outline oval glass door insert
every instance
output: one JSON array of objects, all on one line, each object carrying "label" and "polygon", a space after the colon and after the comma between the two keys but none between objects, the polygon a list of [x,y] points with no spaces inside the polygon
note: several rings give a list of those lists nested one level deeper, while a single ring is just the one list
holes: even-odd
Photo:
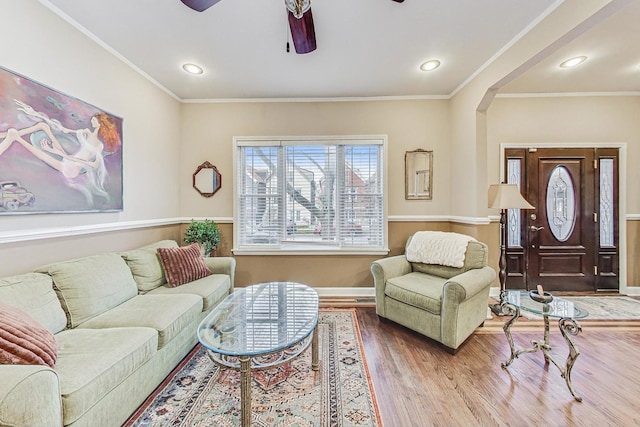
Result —
[{"label": "oval glass door insert", "polygon": [[547,218],[551,232],[557,240],[563,242],[567,240],[571,234],[575,225],[576,203],[574,184],[568,169],[562,165],[558,165],[552,170],[547,187],[546,202]]}]

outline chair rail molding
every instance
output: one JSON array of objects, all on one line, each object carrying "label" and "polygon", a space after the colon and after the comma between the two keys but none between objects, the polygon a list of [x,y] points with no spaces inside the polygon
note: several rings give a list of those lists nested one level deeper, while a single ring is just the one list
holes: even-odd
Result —
[{"label": "chair rail molding", "polygon": [[[233,217],[179,217],[171,218],[131,221],[115,222],[77,226],[68,226],[41,228],[0,232],[0,244],[21,242],[53,238],[59,238],[89,234],[101,233],[162,226],[168,225],[187,224],[194,220],[199,221],[207,219],[212,219],[221,224],[233,224]],[[492,215],[485,217],[470,217],[439,215],[416,215],[408,216],[396,215],[387,217],[389,222],[447,222],[477,225],[486,225],[497,221],[499,217]],[[626,214],[624,218],[628,221],[640,221],[640,214]]]},{"label": "chair rail molding", "polygon": [[[80,226],[69,226],[42,228],[23,230],[15,230],[8,232],[0,232],[0,244],[21,242],[54,238],[62,238],[66,237],[90,234],[146,228],[189,223],[192,219],[197,220],[202,220],[207,218],[185,218],[172,218],[130,221],[116,222],[84,225]],[[214,218],[217,223],[233,223],[232,218]]]}]

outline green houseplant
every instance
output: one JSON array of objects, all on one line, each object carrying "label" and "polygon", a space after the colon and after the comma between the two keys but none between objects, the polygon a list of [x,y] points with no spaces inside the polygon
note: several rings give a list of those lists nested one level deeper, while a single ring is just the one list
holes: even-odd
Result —
[{"label": "green houseplant", "polygon": [[211,252],[216,250],[220,242],[220,231],[216,222],[212,220],[197,221],[192,220],[185,232],[185,237],[184,239],[185,243],[199,243],[203,251],[203,256],[210,256]]}]

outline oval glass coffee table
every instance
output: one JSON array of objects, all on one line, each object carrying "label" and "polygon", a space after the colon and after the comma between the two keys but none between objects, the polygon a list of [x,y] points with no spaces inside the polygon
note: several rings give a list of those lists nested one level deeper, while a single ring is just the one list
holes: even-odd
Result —
[{"label": "oval glass coffee table", "polygon": [[228,296],[203,319],[198,328],[197,335],[200,342],[207,350],[209,356],[213,362],[223,367],[239,370],[241,378],[241,426],[248,427],[251,423],[251,371],[279,366],[299,356],[311,345],[312,349],[312,370],[318,371],[318,342],[317,329],[319,300],[317,292],[309,286],[292,282],[269,282],[236,289],[233,293]]},{"label": "oval glass coffee table", "polygon": [[[577,394],[571,382],[571,370],[580,352],[569,335],[577,335],[583,330],[577,320],[588,316],[588,312],[568,300],[554,296],[552,301],[548,303],[537,302],[530,298],[528,291],[514,290],[506,290],[501,305],[502,312],[514,315],[505,324],[503,328],[509,343],[511,351],[511,357],[501,365],[504,369],[508,366],[521,354],[534,352],[541,350],[544,355],[545,363],[553,363],[560,371],[573,397],[578,401],[582,401],[581,397]],[[532,347],[516,350],[510,329],[521,313],[521,309],[543,317],[544,323],[544,340],[531,340]],[[564,367],[552,357],[549,336],[549,318],[557,318],[560,331],[569,348],[569,353]]]}]

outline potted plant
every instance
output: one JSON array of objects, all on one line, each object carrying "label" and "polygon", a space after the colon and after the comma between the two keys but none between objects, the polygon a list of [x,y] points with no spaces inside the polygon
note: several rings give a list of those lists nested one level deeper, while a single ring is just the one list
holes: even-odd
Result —
[{"label": "potted plant", "polygon": [[204,256],[210,256],[211,253],[216,250],[220,242],[220,231],[216,222],[212,220],[197,221],[192,220],[186,230],[184,239],[185,243],[198,243],[201,247]]}]

